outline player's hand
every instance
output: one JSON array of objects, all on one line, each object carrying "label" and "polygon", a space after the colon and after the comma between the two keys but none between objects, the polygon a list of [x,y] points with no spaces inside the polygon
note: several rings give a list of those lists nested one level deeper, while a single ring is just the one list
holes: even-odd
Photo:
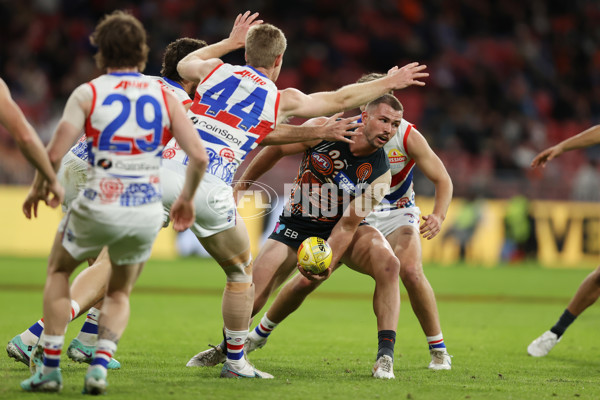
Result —
[{"label": "player's hand", "polygon": [[390,70],[387,76],[392,78],[394,89],[402,89],[412,85],[425,86],[425,82],[418,80],[420,79],[428,77],[430,73],[422,72],[428,67],[425,65],[421,65],[417,62],[413,62],[402,67],[394,71]]},{"label": "player's hand", "polygon": [[563,153],[563,148],[558,145],[556,145],[546,149],[535,156],[531,163],[531,167],[535,168],[540,166],[545,168],[546,163],[551,160],[557,157]]},{"label": "player's hand", "polygon": [[420,234],[429,241],[436,236],[440,232],[442,223],[443,222],[441,217],[435,214],[428,215],[422,216],[423,222],[420,226]]},{"label": "player's hand", "polygon": [[64,201],[64,197],[65,193],[63,188],[58,181],[53,182],[55,183],[48,184],[47,189],[48,192],[45,201],[46,204],[51,207],[54,208],[58,207]]},{"label": "player's hand", "polygon": [[171,207],[170,218],[173,222],[173,229],[179,232],[184,231],[192,226],[194,222],[195,218],[195,212],[194,208],[193,199],[188,200],[184,200],[180,197],[178,197]]},{"label": "player's hand", "polygon": [[349,143],[354,143],[352,138],[363,134],[356,130],[364,125],[361,123],[357,123],[358,119],[360,119],[360,115],[348,118],[339,118],[343,115],[343,111],[326,119],[325,123],[319,126],[318,128],[320,132],[319,137],[324,140],[331,141],[339,141]]},{"label": "player's hand", "polygon": [[236,48],[241,48],[245,47],[245,41],[247,33],[250,28],[255,25],[262,24],[264,20],[256,20],[259,14],[258,11],[250,16],[250,11],[246,11],[242,16],[242,14],[238,14],[233,27],[231,31],[229,36],[229,40],[234,44]]},{"label": "player's hand", "polygon": [[297,268],[302,275],[308,279],[312,281],[323,281],[327,279],[328,279],[332,272],[331,266],[324,271],[318,274],[305,270],[300,264],[297,264]]},{"label": "player's hand", "polygon": [[32,215],[37,218],[38,205],[40,201],[46,201],[46,191],[44,185],[40,186],[32,186],[22,206],[22,210],[27,219],[31,219]]}]

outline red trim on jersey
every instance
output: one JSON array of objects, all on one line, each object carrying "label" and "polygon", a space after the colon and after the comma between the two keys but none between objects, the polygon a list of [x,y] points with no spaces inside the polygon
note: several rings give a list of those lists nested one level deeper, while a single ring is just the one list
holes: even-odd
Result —
[{"label": "red trim on jersey", "polygon": [[93,83],[92,82],[88,82],[92,90],[93,96],[92,101],[92,105],[90,111],[90,113],[88,117],[92,114],[94,110],[97,97],[96,89]]},{"label": "red trim on jersey", "polygon": [[274,123],[274,125],[275,127],[277,123],[277,119],[279,108],[280,98],[281,92],[279,91],[277,91],[277,95],[275,103]]},{"label": "red trim on jersey", "polygon": [[394,187],[395,186],[404,180],[408,174],[415,164],[415,160],[411,160],[400,172],[392,176],[390,187]]},{"label": "red trim on jersey", "polygon": [[211,75],[218,69],[225,64],[223,62],[220,64],[211,71],[200,83],[200,85],[206,81],[207,80],[208,80]]},{"label": "red trim on jersey", "polygon": [[409,152],[408,153],[407,140],[409,135],[412,129],[413,125],[411,124],[409,124],[405,134],[404,133],[403,142],[404,149],[407,154],[406,153],[407,157]]}]

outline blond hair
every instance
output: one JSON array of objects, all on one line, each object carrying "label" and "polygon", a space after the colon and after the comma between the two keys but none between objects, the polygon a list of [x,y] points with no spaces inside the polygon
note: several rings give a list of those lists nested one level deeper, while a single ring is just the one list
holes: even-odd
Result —
[{"label": "blond hair", "polygon": [[287,46],[287,42],[284,34],[280,29],[270,24],[260,24],[250,28],[247,34],[245,46],[246,52],[246,58],[249,65],[256,67],[268,68],[272,67],[277,56],[282,55],[285,51]]}]

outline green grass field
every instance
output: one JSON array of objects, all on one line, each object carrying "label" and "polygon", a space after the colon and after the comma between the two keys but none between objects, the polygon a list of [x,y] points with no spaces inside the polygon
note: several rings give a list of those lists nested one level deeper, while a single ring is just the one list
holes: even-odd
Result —
[{"label": "green grass field", "polygon": [[[234,398],[299,399],[600,399],[600,347],[596,340],[600,326],[600,307],[592,307],[579,317],[558,346],[545,358],[537,359],[527,356],[526,347],[535,337],[551,327],[588,271],[582,270],[551,270],[530,266],[487,269],[463,266],[448,267],[426,266],[426,273],[437,294],[444,336],[453,360],[453,370],[433,372],[427,369],[429,358],[425,339],[402,288],[403,300],[396,348],[395,381],[374,380],[370,373],[377,349],[377,331],[371,304],[373,284],[370,278],[342,268],[306,301],[304,305],[275,331],[266,347],[252,354],[251,359],[257,367],[275,375],[275,380],[219,380],[219,368],[186,368],[185,364],[192,355],[221,340],[220,300],[225,278],[215,262],[199,259],[184,259],[171,262],[149,261],[132,296],[132,316],[116,355],[124,368],[109,373],[109,397],[116,399],[230,399]],[[41,315],[45,260],[0,257],[0,336],[5,343],[28,327]],[[0,399],[45,398],[53,395],[24,393],[18,383],[30,375],[25,366],[5,356],[0,356]],[[80,398],[86,365],[75,364],[63,355],[63,398]],[[80,318],[72,323],[67,333],[66,344],[76,335],[83,322]]]}]

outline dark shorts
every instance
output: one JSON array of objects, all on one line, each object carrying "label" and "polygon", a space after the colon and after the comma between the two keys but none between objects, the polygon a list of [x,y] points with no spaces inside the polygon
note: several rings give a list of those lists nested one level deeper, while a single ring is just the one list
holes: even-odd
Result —
[{"label": "dark shorts", "polygon": [[280,216],[278,223],[269,238],[280,242],[288,246],[297,251],[298,248],[303,241],[307,238],[313,236],[319,237],[327,240],[333,229],[334,225],[327,225],[316,222],[308,224],[304,221],[299,221],[291,217]]}]

